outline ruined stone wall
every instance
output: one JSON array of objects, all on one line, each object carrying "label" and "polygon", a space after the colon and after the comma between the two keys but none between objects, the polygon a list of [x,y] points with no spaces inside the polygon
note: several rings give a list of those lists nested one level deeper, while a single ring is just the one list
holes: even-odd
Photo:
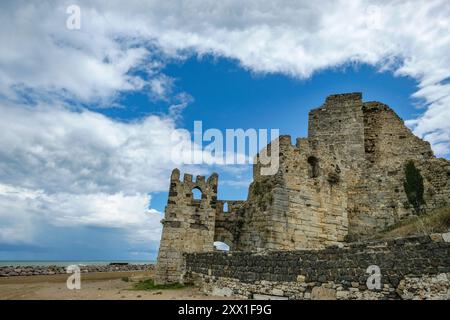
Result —
[{"label": "ruined stone wall", "polygon": [[450,199],[448,170],[450,162],[443,159],[435,159],[429,143],[418,138],[406,127],[400,117],[390,108],[384,104],[377,102],[366,102],[362,109],[364,116],[364,135],[365,157],[364,168],[360,181],[348,187],[349,233],[350,237],[363,237],[379,231],[413,214],[414,210],[408,202],[403,185],[405,177],[404,170],[405,164],[412,159],[421,172],[424,178],[425,196],[426,204],[424,208],[430,210],[449,203]]},{"label": "ruined stone wall", "polygon": [[254,251],[272,247],[272,242],[274,225],[277,219],[276,214],[276,210],[280,205],[284,205],[286,202],[279,198],[284,189],[277,183],[276,176],[261,177],[253,182],[249,188],[247,201],[243,208],[238,213],[238,228],[234,238],[234,246],[235,250],[246,251]]},{"label": "ruined stone wall", "polygon": [[315,170],[309,160],[313,154],[307,144],[301,145],[301,139],[296,146],[291,145],[291,138],[283,135],[280,139],[280,169],[276,177],[261,177],[254,182],[249,192],[249,207],[245,212],[247,220],[244,226],[242,239],[246,234],[253,234],[253,238],[248,237],[250,241],[245,241],[246,245],[238,246],[242,250],[253,250],[257,249],[292,250],[319,247],[343,241],[347,231],[347,218],[345,210],[345,190],[339,180],[339,176],[330,177],[329,173],[336,173],[335,169],[320,157]]},{"label": "ruined stone wall", "polygon": [[[248,252],[186,254],[186,277],[197,284],[207,293],[230,295],[245,298],[254,298],[258,295],[265,295],[296,299],[326,298],[331,299],[373,299],[450,298],[450,258],[450,234],[422,236],[391,240],[386,242],[356,243],[340,248],[336,246],[322,250],[276,251],[262,253]],[[370,275],[367,271],[368,266],[379,266],[381,273],[381,289],[369,290],[367,280]]]},{"label": "ruined stone wall", "polygon": [[[169,196],[164,219],[162,220],[163,228],[158,257],[157,267],[155,273],[155,283],[178,283],[183,281],[184,263],[183,254],[193,252],[206,252],[214,250],[214,239],[218,178],[217,174],[212,174],[206,182],[204,176],[197,176],[194,182],[192,175],[186,174],[181,182],[179,169],[175,169],[171,176]],[[202,194],[201,199],[197,200],[193,198],[193,189],[199,189]]]},{"label": "ruined stone wall", "polygon": [[364,135],[365,157],[369,165],[375,165],[383,167],[389,167],[394,162],[402,165],[405,159],[418,160],[425,160],[433,158],[434,156],[429,143],[415,136],[404,124],[402,119],[388,106],[379,102],[364,102],[362,109],[364,116]]},{"label": "ruined stone wall", "polygon": [[308,140],[311,150],[319,159],[324,158],[332,164],[337,164],[340,168],[345,181],[351,181],[359,178],[358,175],[363,168],[365,156],[364,147],[364,118],[362,110],[363,103],[361,93],[332,95],[327,98],[323,106],[310,111],[309,115],[308,132]]},{"label": "ruined stone wall", "polygon": [[418,161],[417,166],[421,171],[424,178],[424,182],[425,190],[424,199],[426,203],[425,207],[429,210],[436,208],[442,207],[450,203],[450,161],[442,158],[434,158],[424,161]]},{"label": "ruined stone wall", "polygon": [[[424,178],[425,202],[424,209],[428,210],[450,204],[450,160],[435,158],[429,144],[413,135],[391,108],[379,102],[363,102],[361,93],[330,95],[321,107],[311,110],[309,117],[308,138],[298,138],[293,146],[290,136],[281,136],[266,147],[263,151],[270,155],[274,149],[279,153],[279,168],[276,174],[267,177],[261,174],[262,165],[257,160],[253,168],[254,180],[249,187],[247,201],[233,201],[217,200],[217,175],[213,174],[206,182],[202,176],[193,181],[191,176],[186,174],[183,182],[179,181],[179,170],[173,171],[156,273],[158,280],[169,282],[180,281],[183,270],[182,253],[213,251],[213,241],[222,241],[229,245],[232,250],[247,251],[315,249],[368,237],[415,213],[406,196],[403,184],[405,178],[404,169],[406,163],[412,159]],[[192,198],[192,188],[200,188],[203,194],[202,199],[196,202]],[[230,208],[224,213],[223,206],[226,202]],[[273,149],[272,144],[279,147]]]},{"label": "ruined stone wall", "polygon": [[[244,221],[241,228],[241,242],[234,247],[244,250],[273,249],[290,250],[305,248],[319,248],[329,244],[366,237],[416,213],[408,201],[403,186],[405,177],[404,168],[408,161],[413,160],[424,176],[425,202],[424,209],[430,210],[450,203],[450,161],[434,157],[430,144],[413,135],[396,113],[386,105],[378,102],[363,103],[361,94],[353,93],[329,96],[321,107],[312,110],[309,115],[308,138],[298,138],[294,146],[289,135],[279,137],[280,157],[280,169],[274,177],[260,176],[261,165],[256,163],[254,167],[254,183],[250,186],[248,204],[244,212]],[[263,190],[261,195],[257,193],[259,189]]]},{"label": "ruined stone wall", "polygon": [[[240,219],[242,210],[246,203],[246,201],[227,200],[218,200],[216,210],[215,220],[214,241],[218,241],[226,243],[229,246],[230,250],[235,250],[235,245],[236,239],[240,231],[241,219]],[[228,210],[224,210],[225,203],[228,207]]]},{"label": "ruined stone wall", "polygon": [[280,250],[294,250],[304,248],[317,248],[343,241],[348,232],[347,201],[347,186],[358,182],[364,162],[364,130],[361,93],[329,96],[324,105],[310,112],[309,121],[309,139],[297,139],[296,144],[292,145],[290,136],[280,136],[279,143],[280,169],[274,177],[264,177],[259,174],[260,164],[256,164],[254,170],[254,182],[249,190],[248,205],[244,213],[245,217],[241,233],[241,242],[235,246],[241,250],[269,249]]}]

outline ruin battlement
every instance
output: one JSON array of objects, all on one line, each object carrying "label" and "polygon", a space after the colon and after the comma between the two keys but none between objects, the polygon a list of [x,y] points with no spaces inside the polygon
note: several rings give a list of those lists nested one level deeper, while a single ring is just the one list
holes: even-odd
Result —
[{"label": "ruin battlement", "polygon": [[336,94],[328,96],[325,101],[325,106],[330,106],[341,105],[347,103],[352,104],[356,102],[361,104],[362,100],[362,93],[360,92],[354,92],[352,93]]}]

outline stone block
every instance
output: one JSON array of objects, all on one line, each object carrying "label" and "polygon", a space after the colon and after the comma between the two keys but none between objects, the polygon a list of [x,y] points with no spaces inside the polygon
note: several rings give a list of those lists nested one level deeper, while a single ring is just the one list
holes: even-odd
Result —
[{"label": "stone block", "polygon": [[442,239],[446,242],[450,242],[450,232],[446,233],[443,233],[442,235]]},{"label": "stone block", "polygon": [[320,287],[314,287],[311,292],[311,300],[336,300],[336,290],[330,288]]}]

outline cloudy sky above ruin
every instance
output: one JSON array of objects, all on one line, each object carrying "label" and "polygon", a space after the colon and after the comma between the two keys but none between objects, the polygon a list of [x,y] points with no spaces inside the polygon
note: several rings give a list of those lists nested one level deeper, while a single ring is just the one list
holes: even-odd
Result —
[{"label": "cloudy sky above ruin", "polygon": [[[0,215],[0,259],[153,259],[157,250],[170,173],[174,166],[170,158],[171,143],[168,138],[178,128],[192,129],[194,120],[202,120],[205,128],[275,128],[294,137],[306,135],[308,110],[321,104],[328,94],[361,91],[365,101],[378,100],[388,104],[404,119],[415,134],[429,141],[438,156],[450,158],[450,5],[447,0],[437,1],[218,1],[45,1],[38,1],[1,1],[0,6]],[[218,166],[197,165],[181,167],[182,172],[207,175],[216,170],[220,175],[220,198],[245,199],[252,172],[250,166]],[[73,31],[66,27],[67,8],[74,4],[80,6],[81,28]]]}]

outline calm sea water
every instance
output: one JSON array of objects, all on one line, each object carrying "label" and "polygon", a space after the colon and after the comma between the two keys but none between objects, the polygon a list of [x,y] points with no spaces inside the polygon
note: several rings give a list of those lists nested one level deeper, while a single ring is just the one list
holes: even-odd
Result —
[{"label": "calm sea water", "polygon": [[25,260],[19,261],[0,261],[0,266],[45,266],[54,265],[58,266],[81,265],[105,265],[117,262],[133,264],[155,264],[155,261],[134,261],[128,260],[124,261],[122,260],[100,261],[29,261]]}]

